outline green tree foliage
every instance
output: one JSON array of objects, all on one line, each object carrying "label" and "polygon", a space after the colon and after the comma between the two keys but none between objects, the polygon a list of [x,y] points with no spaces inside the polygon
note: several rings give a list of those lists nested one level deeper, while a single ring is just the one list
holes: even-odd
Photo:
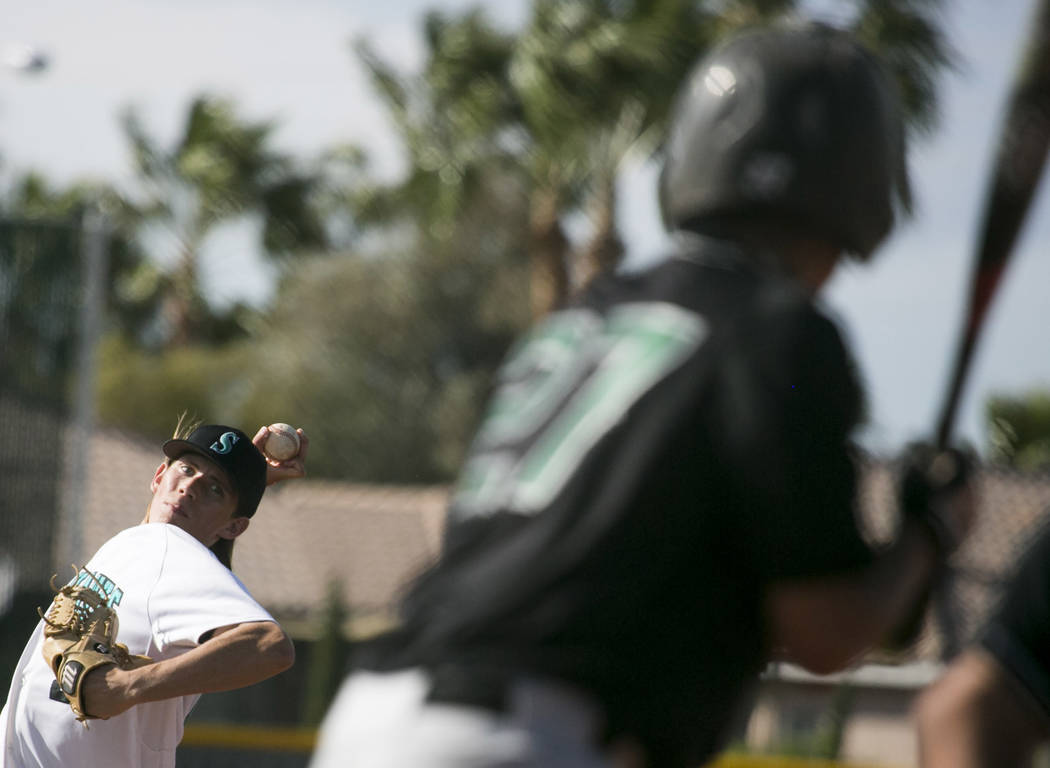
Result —
[{"label": "green tree foliage", "polygon": [[[534,310],[538,315],[564,302],[576,284],[583,284],[595,273],[617,265],[625,252],[617,227],[617,179],[623,161],[632,154],[645,157],[656,148],[674,94],[690,64],[711,43],[715,28],[710,10],[702,3],[667,0],[622,3],[605,0],[581,0],[565,3],[552,0],[534,2],[532,18],[515,46],[508,83],[520,99],[524,131],[530,138],[527,160],[533,186]],[[584,213],[592,230],[576,253],[560,235],[567,215]]]},{"label": "green tree foliage", "polygon": [[[249,393],[249,366],[252,360],[245,343],[230,343],[221,347],[193,346],[161,350],[144,349],[117,335],[110,335],[103,341],[98,352],[98,372],[96,401],[100,423],[121,428],[159,440],[169,437],[176,419],[182,413],[221,422],[240,424],[240,407]],[[268,421],[244,425],[246,431],[276,419],[271,415]]]},{"label": "green tree foliage", "polygon": [[[59,229],[66,227],[78,230],[85,225],[85,217],[94,212],[104,217],[95,221],[96,225],[105,222],[108,272],[106,296],[109,328],[140,340],[148,338],[162,291],[163,276],[147,256],[136,236],[136,229],[140,220],[138,213],[112,185],[102,182],[77,182],[65,188],[56,188],[39,174],[30,172],[16,180],[7,197],[5,208],[9,217],[25,225],[35,225]],[[82,253],[70,252],[64,255],[63,270],[79,263]],[[50,264],[48,268],[57,268],[59,264]],[[79,233],[76,245],[81,246]]]},{"label": "green tree foliage", "polygon": [[[200,265],[208,237],[219,225],[252,215],[262,218],[261,250],[277,260],[324,247],[328,237],[315,199],[322,185],[318,174],[301,170],[291,157],[272,149],[273,122],[251,122],[240,117],[230,101],[201,95],[191,103],[181,135],[172,148],[163,149],[150,137],[133,109],[123,115],[124,130],[131,148],[139,184],[137,193],[138,209],[145,220],[163,226],[165,234],[177,241],[176,264],[165,280],[164,339],[170,345],[223,341],[236,326],[236,316],[218,316],[207,303],[201,288]],[[222,258],[221,254],[209,252],[210,258]]]},{"label": "green tree foliage", "polygon": [[475,200],[450,237],[435,237],[423,231],[407,248],[369,257],[342,256],[313,260],[284,278],[274,307],[253,342],[253,381],[243,412],[246,423],[263,423],[276,417],[304,426],[310,437],[311,475],[376,481],[417,483],[449,480],[458,467],[487,393],[491,375],[512,340],[528,320],[524,256],[525,204],[515,185],[498,178],[481,183]]},{"label": "green tree foliage", "polygon": [[105,215],[109,291],[106,296],[106,320],[108,328],[131,337],[145,337],[157,307],[159,276],[133,237],[135,216],[114,188],[104,183],[79,183],[57,189],[37,173],[28,173],[14,180],[0,204],[0,306],[3,357],[9,386],[20,382],[23,392],[41,394],[45,392],[63,396],[77,341],[76,328],[83,298],[84,227],[101,225],[100,219],[87,220],[89,211]]},{"label": "green tree foliage", "polygon": [[958,55],[945,36],[941,19],[943,4],[940,0],[859,0],[852,26],[858,36],[881,55],[895,76],[911,133],[916,136],[928,135],[936,128],[940,114],[939,75],[957,64]]},{"label": "green tree foliage", "polygon": [[310,437],[310,476],[378,482],[434,482],[450,480],[459,465],[487,393],[492,374],[512,339],[528,321],[525,269],[526,204],[518,186],[495,174],[480,184],[475,199],[450,235],[437,237],[424,231],[412,234],[399,248],[391,239],[381,254],[335,255],[311,259],[283,276],[272,308],[249,323],[249,336],[218,347],[197,345],[149,351],[116,337],[108,338],[100,351],[99,416],[103,422],[163,438],[170,432],[173,416],[183,411],[244,426],[247,430],[279,419],[302,426]]},{"label": "green tree foliage", "polygon": [[[455,18],[432,14],[424,21],[426,53],[421,73],[403,76],[361,41],[356,47],[409,150],[410,170],[404,183],[376,199],[402,201],[429,189],[431,215],[455,217],[480,166],[495,164],[514,169],[529,195],[533,310],[538,315],[564,302],[576,284],[619,262],[624,250],[617,232],[616,180],[624,160],[632,155],[647,156],[658,146],[676,90],[695,58],[725,34],[753,24],[803,13],[799,0],[628,0],[535,0],[529,22],[518,36],[498,32],[477,9]],[[953,59],[938,24],[939,0],[859,0],[846,5],[839,22],[849,25],[886,57],[901,84],[910,125],[917,131],[927,130],[936,122],[936,77]],[[575,253],[564,228],[567,217],[586,213],[592,229]]]},{"label": "green tree foliage", "polygon": [[1050,470],[1050,390],[1034,390],[1026,394],[1018,396],[998,395],[988,398],[985,409],[988,439],[988,456],[991,461],[1022,470]]},{"label": "green tree foliage", "polygon": [[134,203],[120,198],[122,242],[157,251],[159,243],[175,241],[177,253],[173,269],[161,269],[157,252],[150,261],[140,260],[141,269],[110,280],[111,291],[124,303],[140,310],[132,332],[109,336],[102,348],[97,400],[100,421],[160,437],[168,434],[174,415],[185,411],[212,419],[236,421],[247,390],[248,358],[244,342],[259,312],[239,302],[222,309],[210,306],[201,288],[201,258],[222,258],[222,254],[207,249],[208,239],[220,225],[253,216],[261,221],[259,248],[282,265],[293,256],[323,248],[328,241],[320,206],[324,186],[319,174],[302,170],[296,160],[271,148],[273,123],[244,121],[229,101],[201,96],[189,106],[181,136],[170,149],[160,148],[144,129],[133,109],[123,115],[124,129],[132,151],[137,178]]},{"label": "green tree foliage", "polygon": [[[650,157],[663,133],[674,93],[695,58],[729,30],[799,11],[797,0],[536,0],[526,27],[516,34],[497,30],[479,10],[454,16],[428,15],[424,22],[424,62],[420,72],[404,74],[361,41],[355,46],[406,147],[407,171],[395,184],[379,183],[368,174],[367,156],[356,148],[333,150],[327,160],[343,186],[290,185],[277,198],[313,216],[319,189],[341,224],[342,253],[302,262],[283,275],[273,306],[259,317],[237,318],[249,337],[213,351],[151,356],[114,344],[110,378],[137,382],[145,396],[121,396],[114,385],[103,413],[129,421],[132,411],[163,400],[163,420],[184,409],[251,425],[280,420],[301,424],[311,436],[311,475],[391,482],[447,481],[456,469],[484,401],[492,373],[512,337],[534,316],[560,304],[592,273],[616,265],[624,250],[617,234],[616,180],[626,157]],[[199,292],[198,262],[205,237],[217,223],[256,209],[264,184],[296,172],[292,162],[269,149],[270,124],[243,122],[227,103],[201,99],[191,109],[184,135],[170,152],[160,152],[131,114],[126,123],[145,191],[141,209],[176,232],[183,260],[171,277],[178,340],[208,337],[197,325],[210,315]],[[936,75],[951,59],[935,22],[940,0],[853,0],[842,17],[887,54],[905,89],[915,130],[933,124]],[[318,244],[328,228],[281,229],[292,238],[264,241],[264,247]],[[579,243],[570,243],[566,222],[575,217],[591,223]]]},{"label": "green tree foliage", "polygon": [[472,11],[452,23],[433,13],[424,20],[424,37],[430,53],[423,75],[406,76],[381,59],[363,39],[356,44],[357,55],[371,74],[374,87],[387,108],[409,158],[405,178],[390,187],[375,185],[359,201],[357,213],[364,224],[385,228],[403,222],[432,233],[447,233],[474,193],[484,173],[495,168],[517,168],[513,158],[514,136],[502,135],[508,112],[516,109],[512,93],[506,87],[506,73],[513,37],[491,28],[480,11]]}]

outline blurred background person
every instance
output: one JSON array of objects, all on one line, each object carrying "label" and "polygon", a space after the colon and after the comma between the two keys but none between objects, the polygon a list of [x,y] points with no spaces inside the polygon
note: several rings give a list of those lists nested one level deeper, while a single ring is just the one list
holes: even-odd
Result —
[{"label": "blurred background person", "polygon": [[850,35],[824,25],[755,29],[716,49],[685,82],[667,142],[659,195],[664,221],[677,237],[674,254],[642,272],[607,274],[520,340],[497,377],[494,397],[462,470],[450,506],[443,558],[417,581],[403,602],[400,626],[357,654],[358,663],[326,717],[312,768],[395,766],[696,766],[720,751],[767,662],[782,657],[820,674],[843,668],[893,632],[925,597],[934,570],[966,535],[973,521],[973,499],[962,454],[916,451],[909,460],[912,491],[899,537],[877,553],[864,542],[855,517],[856,477],[851,438],[863,409],[852,361],[834,325],[813,302],[844,257],[867,260],[893,227],[895,201],[908,195],[903,129],[895,90],[879,62]]}]

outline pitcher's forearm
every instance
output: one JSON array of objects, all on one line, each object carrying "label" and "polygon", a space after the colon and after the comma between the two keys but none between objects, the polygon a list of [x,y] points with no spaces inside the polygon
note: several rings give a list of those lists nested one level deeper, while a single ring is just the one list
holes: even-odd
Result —
[{"label": "pitcher's forearm", "polygon": [[294,661],[294,648],[282,629],[274,622],[254,622],[235,626],[218,634],[182,655],[132,670],[111,669],[91,675],[85,680],[85,705],[90,715],[108,717],[139,704],[187,695],[230,690],[257,683],[287,669]]}]

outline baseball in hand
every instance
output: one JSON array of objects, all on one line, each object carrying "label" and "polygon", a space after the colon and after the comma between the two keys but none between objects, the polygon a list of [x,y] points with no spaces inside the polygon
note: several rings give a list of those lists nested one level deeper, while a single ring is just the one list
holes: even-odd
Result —
[{"label": "baseball in hand", "polygon": [[267,457],[275,461],[284,461],[293,458],[300,452],[300,438],[294,427],[285,423],[274,423],[267,427],[269,434],[264,444],[264,452]]}]

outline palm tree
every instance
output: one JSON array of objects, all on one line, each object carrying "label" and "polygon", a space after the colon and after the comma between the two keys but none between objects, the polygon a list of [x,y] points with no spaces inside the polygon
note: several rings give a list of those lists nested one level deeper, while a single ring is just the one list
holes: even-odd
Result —
[{"label": "palm tree", "polygon": [[[431,15],[426,23],[427,56],[422,75],[416,78],[400,77],[363,46],[357,47],[411,152],[409,181],[396,188],[402,203],[423,193],[431,227],[453,220],[486,164],[514,165],[530,196],[530,248],[533,314],[542,314],[564,302],[571,292],[596,272],[618,265],[624,250],[616,226],[616,182],[625,159],[634,154],[649,157],[658,147],[677,88],[695,59],[719,39],[744,27],[801,13],[802,0],[535,0],[531,19],[519,36],[498,33],[478,10],[453,20]],[[936,22],[942,0],[856,0],[838,22],[851,28],[885,56],[900,83],[910,130],[918,134],[931,130],[937,116],[936,75],[952,62],[952,54]],[[576,254],[563,226],[567,215],[586,212],[591,234]]]},{"label": "palm tree", "polygon": [[242,121],[229,101],[202,96],[192,101],[180,139],[170,150],[164,150],[148,135],[133,109],[123,115],[124,129],[133,152],[134,165],[142,189],[139,207],[146,220],[165,225],[178,241],[177,263],[171,273],[166,308],[170,345],[178,345],[205,340],[211,312],[201,290],[200,261],[205,241],[217,225],[252,213],[262,217],[262,249],[273,259],[304,250],[323,247],[327,240],[322,220],[312,205],[312,194],[318,189],[319,177],[296,169],[290,158],[270,148],[273,123]]},{"label": "palm tree", "polygon": [[534,254],[540,281],[533,284],[534,308],[538,314],[560,305],[577,285],[601,270],[616,265],[623,256],[623,245],[616,228],[616,182],[623,159],[633,152],[648,154],[654,149],[675,89],[687,66],[710,42],[711,17],[699,3],[677,0],[625,3],[602,0],[537,0],[532,19],[516,46],[510,81],[522,103],[526,126],[533,139],[534,183],[537,204],[533,221],[535,243],[545,243],[556,233],[567,210],[583,210],[589,217],[593,233],[578,258],[573,258],[566,240],[561,250],[541,250]]},{"label": "palm tree", "polygon": [[[569,152],[585,161],[576,165],[584,179],[585,204],[592,226],[591,236],[578,255],[581,284],[598,272],[618,264],[624,250],[616,229],[616,181],[623,162],[631,153],[651,154],[663,133],[674,93],[697,57],[719,39],[747,27],[797,15],[802,4],[794,0],[736,0],[716,5],[673,0],[627,3],[598,0],[572,2],[538,0],[532,20],[517,48],[515,64],[529,73],[518,82],[530,125],[546,155],[556,157]],[[937,24],[938,0],[861,0],[842,21],[885,58],[899,83],[910,131],[925,134],[934,128],[938,111],[936,74],[952,64],[953,55]],[[560,167],[574,164],[562,157]]]},{"label": "palm tree", "polygon": [[379,57],[363,39],[355,44],[355,53],[370,74],[374,87],[386,105],[408,153],[408,174],[403,181],[391,187],[373,187],[358,191],[355,212],[360,222],[382,224],[406,220],[430,232],[447,230],[488,170],[517,163],[504,130],[514,127],[516,103],[505,78],[514,39],[489,27],[482,12],[474,10],[451,22],[435,12],[427,15],[424,22],[424,36],[429,52],[423,71],[419,76],[403,76]]}]

